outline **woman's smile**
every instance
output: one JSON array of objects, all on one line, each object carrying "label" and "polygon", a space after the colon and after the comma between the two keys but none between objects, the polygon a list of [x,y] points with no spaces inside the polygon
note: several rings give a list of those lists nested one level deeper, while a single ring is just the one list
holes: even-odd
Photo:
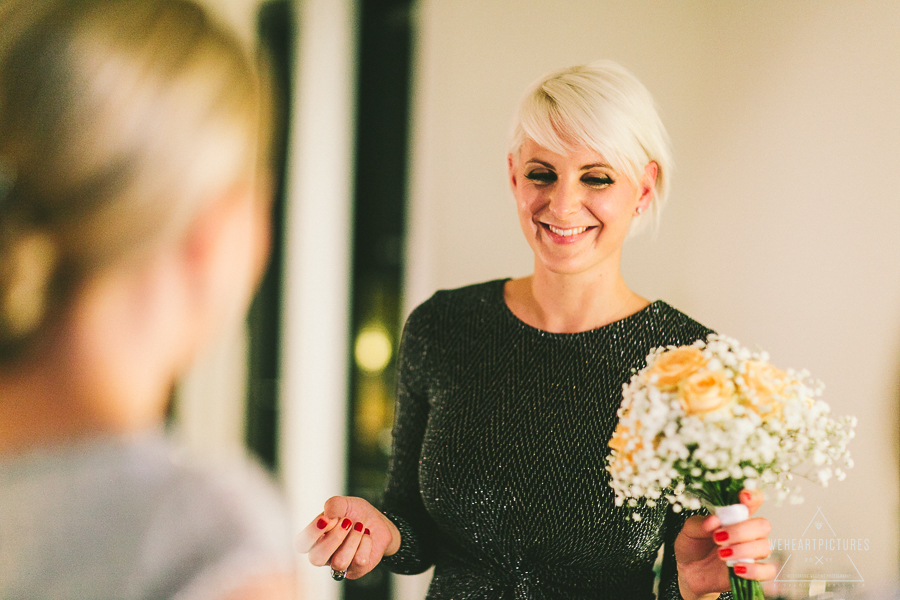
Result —
[{"label": "woman's smile", "polygon": [[595,226],[587,226],[571,227],[555,226],[548,223],[539,222],[539,224],[547,236],[553,243],[563,245],[576,243],[587,237],[591,233],[599,227]]}]

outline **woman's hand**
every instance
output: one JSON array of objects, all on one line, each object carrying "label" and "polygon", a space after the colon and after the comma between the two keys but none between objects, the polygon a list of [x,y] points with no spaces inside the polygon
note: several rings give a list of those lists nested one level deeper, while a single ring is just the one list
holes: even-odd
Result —
[{"label": "woman's hand", "polygon": [[392,522],[363,498],[338,496],[330,498],[325,504],[324,511],[318,516],[297,536],[298,551],[308,554],[309,561],[316,566],[330,565],[334,571],[346,571],[347,579],[357,579],[372,570],[383,557],[396,553],[400,545],[400,533]]},{"label": "woman's hand", "polygon": [[[726,562],[741,559],[761,559],[769,556],[770,550],[767,537],[772,527],[767,519],[753,518],[724,528],[716,516],[695,516],[688,519],[675,541],[675,548],[680,590],[685,600],[694,600],[708,594],[717,594],[731,589]],[[777,574],[775,565],[763,563],[737,563],[735,567],[735,574],[746,579],[759,580],[772,579]],[[742,490],[739,501],[748,507],[751,515],[761,506],[764,498],[761,491]]]}]

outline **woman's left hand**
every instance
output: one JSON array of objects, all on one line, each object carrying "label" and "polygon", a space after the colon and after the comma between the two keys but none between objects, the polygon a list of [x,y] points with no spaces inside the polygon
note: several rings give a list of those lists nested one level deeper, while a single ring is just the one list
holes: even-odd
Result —
[{"label": "woman's left hand", "polygon": [[[761,518],[752,518],[740,523],[723,527],[715,515],[706,517],[695,516],[688,519],[675,541],[675,551],[678,569],[680,591],[685,600],[694,600],[708,594],[716,594],[730,590],[729,575],[726,562],[741,559],[764,559],[770,554],[767,536],[772,528],[768,520]],[[735,567],[735,574],[746,579],[765,580],[774,578],[776,574],[776,565],[764,563],[738,563]],[[740,494],[740,503],[747,506],[751,515],[761,506],[764,498],[761,491],[743,490]]]}]

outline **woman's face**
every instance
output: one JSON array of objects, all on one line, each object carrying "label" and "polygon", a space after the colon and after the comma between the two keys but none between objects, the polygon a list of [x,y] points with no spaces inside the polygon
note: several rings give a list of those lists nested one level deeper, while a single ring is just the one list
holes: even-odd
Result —
[{"label": "woman's face", "polygon": [[642,180],[636,184],[610,166],[603,156],[590,149],[582,148],[565,155],[555,153],[526,138],[517,156],[508,156],[510,184],[516,200],[521,228],[535,255],[535,268],[559,274],[574,274],[593,271],[598,275],[618,269],[622,244],[628,232],[630,223],[638,208],[647,209],[652,198],[658,166],[652,162],[646,166]]}]

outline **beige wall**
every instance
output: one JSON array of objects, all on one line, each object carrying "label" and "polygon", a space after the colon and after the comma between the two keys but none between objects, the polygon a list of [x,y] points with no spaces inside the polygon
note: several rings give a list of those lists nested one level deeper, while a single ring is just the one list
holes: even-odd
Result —
[{"label": "beige wall", "polygon": [[633,70],[655,95],[673,140],[678,168],[670,203],[657,240],[642,237],[628,243],[623,267],[627,281],[644,296],[664,299],[709,326],[769,350],[777,365],[808,368],[827,383],[826,397],[836,412],[859,416],[858,438],[851,444],[857,464],[846,482],[821,490],[810,483],[803,486],[808,501],[800,507],[765,508],[776,537],[799,537],[819,506],[839,537],[868,538],[871,550],[853,555],[869,590],[894,581],[898,573],[898,411],[900,372],[900,196],[896,185],[900,145],[900,2],[775,1],[733,2],[554,0],[423,0],[419,5],[407,305],[412,307],[437,289],[530,272],[531,254],[520,234],[505,179],[506,134],[513,106],[528,83],[549,69],[602,57],[614,58]]}]

